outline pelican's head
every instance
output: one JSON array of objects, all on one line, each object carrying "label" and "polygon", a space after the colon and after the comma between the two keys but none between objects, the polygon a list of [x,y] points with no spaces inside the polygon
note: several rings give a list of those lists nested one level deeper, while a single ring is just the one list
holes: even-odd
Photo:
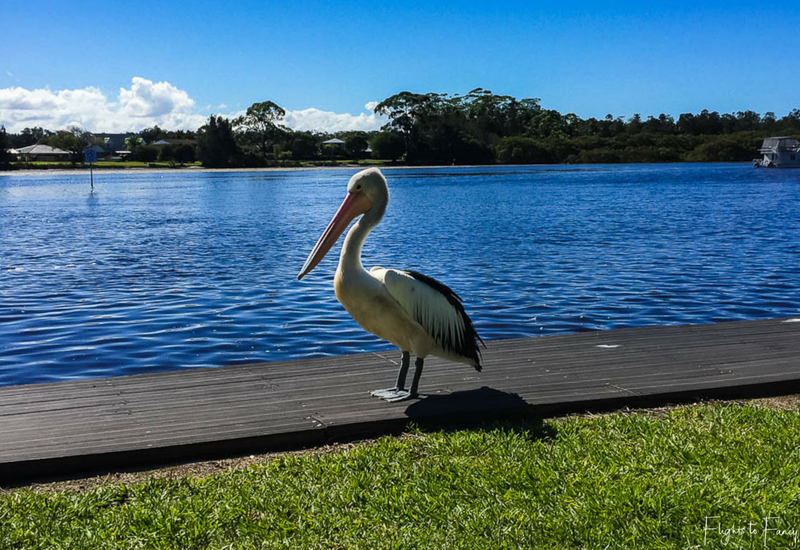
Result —
[{"label": "pelican's head", "polygon": [[308,257],[296,279],[300,280],[316,266],[332,247],[344,231],[354,219],[363,214],[370,216],[377,223],[383,215],[388,201],[388,189],[385,178],[378,168],[370,168],[354,174],[348,183],[347,195]]},{"label": "pelican's head", "polygon": [[361,171],[353,175],[349,181],[347,189],[348,194],[362,194],[369,199],[372,205],[378,205],[383,204],[384,208],[388,198],[388,188],[385,178],[379,169],[375,168],[371,168]]}]

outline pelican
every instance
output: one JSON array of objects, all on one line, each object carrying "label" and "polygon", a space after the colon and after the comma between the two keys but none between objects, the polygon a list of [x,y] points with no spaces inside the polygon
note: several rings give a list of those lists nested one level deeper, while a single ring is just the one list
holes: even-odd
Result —
[{"label": "pelican", "polygon": [[[316,267],[353,220],[362,216],[348,232],[344,242],[334,280],[335,293],[338,300],[361,327],[398,347],[401,352],[401,364],[394,387],[371,392],[373,396],[392,402],[416,398],[425,358],[431,355],[470,365],[480,372],[482,368],[479,342],[485,347],[463,307],[461,298],[443,283],[414,271],[389,269],[377,266],[366,272],[361,261],[362,246],[368,235],[381,221],[388,203],[389,193],[385,177],[377,168],[370,168],[353,175],[348,184],[346,197],[310,253],[297,277],[301,279]],[[416,356],[414,373],[410,389],[405,388],[411,353]]]}]

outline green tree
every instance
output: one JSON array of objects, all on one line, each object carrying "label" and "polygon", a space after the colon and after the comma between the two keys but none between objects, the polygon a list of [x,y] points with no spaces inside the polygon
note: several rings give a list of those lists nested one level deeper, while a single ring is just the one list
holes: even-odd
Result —
[{"label": "green tree", "polygon": [[157,125],[152,128],[147,128],[139,132],[139,136],[143,139],[146,144],[151,144],[157,141],[162,140],[167,138],[167,133],[163,130]]},{"label": "green tree", "polygon": [[91,133],[77,126],[72,126],[65,130],[60,130],[54,134],[43,139],[41,142],[56,148],[71,152],[71,161],[75,162],[82,158],[82,150],[93,143],[93,137]]},{"label": "green tree", "polygon": [[504,137],[523,133],[530,120],[541,111],[538,98],[524,99],[519,101],[514,97],[494,94],[488,90],[478,88],[469,92],[466,96],[455,98],[456,109],[460,117],[464,118],[467,123],[464,128],[473,138],[485,143]]},{"label": "green tree", "polygon": [[509,136],[499,141],[495,148],[496,159],[498,163],[509,164],[539,164],[551,162],[550,156],[547,150],[536,140],[521,136]]},{"label": "green tree", "polygon": [[402,136],[395,132],[381,132],[372,137],[370,144],[372,151],[372,156],[377,159],[389,159],[395,161],[404,155],[405,148],[405,141]]},{"label": "green tree", "polygon": [[570,129],[564,116],[555,110],[542,110],[529,120],[526,134],[531,137],[543,139],[551,137],[564,138],[570,135]]},{"label": "green tree", "polygon": [[200,128],[197,135],[198,143],[197,151],[199,158],[205,167],[228,167],[240,165],[241,151],[235,140],[232,123],[223,117],[211,115],[208,123]]},{"label": "green tree", "polygon": [[191,130],[164,130],[165,135],[163,139],[180,140],[192,140],[196,139],[196,132]]},{"label": "green tree", "polygon": [[750,131],[757,130],[761,121],[761,118],[759,114],[753,111],[748,110],[746,111],[741,111],[736,113],[737,122],[736,127],[736,131]]},{"label": "green tree", "polygon": [[722,130],[722,125],[719,114],[716,111],[710,112],[704,109],[700,114],[695,117],[697,128],[695,129],[699,130],[699,135],[720,134]]},{"label": "green tree", "polygon": [[181,164],[190,163],[195,161],[195,148],[188,144],[184,144],[177,147],[174,152],[174,157],[175,161]]},{"label": "green tree", "polygon": [[788,132],[800,132],[800,109],[793,109],[784,117],[782,117],[778,123],[783,131]]},{"label": "green tree", "polygon": [[134,160],[145,162],[155,162],[159,155],[159,148],[149,145],[145,145],[138,148],[134,156]]},{"label": "green tree", "polygon": [[396,132],[403,136],[405,152],[408,161],[414,162],[425,157],[426,141],[424,133],[430,122],[436,115],[441,113],[444,96],[432,93],[428,94],[417,94],[405,91],[385,99],[375,107],[375,112],[389,117],[390,121],[383,129]]},{"label": "green tree", "polygon": [[642,132],[644,128],[644,124],[641,119],[641,115],[639,113],[635,113],[628,121],[626,129],[628,133],[633,134],[638,134]]},{"label": "green tree", "polygon": [[290,147],[293,158],[297,160],[302,159],[312,159],[319,156],[320,144],[320,137],[310,132],[294,132],[290,134]]},{"label": "green tree", "polygon": [[136,159],[137,157],[138,150],[145,145],[144,139],[137,135],[130,136],[124,139],[124,146],[125,150],[130,151],[132,159]]},{"label": "green tree", "polygon": [[35,144],[40,142],[54,133],[41,127],[36,127],[32,128],[26,127],[18,134],[8,134],[9,143],[9,147],[17,149]]},{"label": "green tree", "polygon": [[754,138],[748,133],[744,132],[731,135],[709,136],[706,141],[698,146],[686,155],[686,160],[701,162],[727,162],[750,161],[761,142],[761,137]]},{"label": "green tree", "polygon": [[8,152],[9,146],[9,142],[8,135],[4,126],[0,126],[0,170],[8,170],[11,168],[11,164],[10,164],[13,159],[12,155]]},{"label": "green tree", "polygon": [[158,157],[159,161],[166,162],[175,161],[175,148],[171,145],[166,145],[161,147],[158,153]]},{"label": "green tree", "polygon": [[256,153],[266,162],[272,147],[286,131],[286,127],[277,123],[285,117],[285,110],[271,101],[267,101],[253,104],[247,109],[246,114],[235,119],[233,123],[234,127],[242,131],[244,142],[255,149]]},{"label": "green tree", "polygon": [[345,140],[345,148],[349,154],[354,156],[355,158],[359,158],[370,145],[364,135],[358,134],[349,136]]}]

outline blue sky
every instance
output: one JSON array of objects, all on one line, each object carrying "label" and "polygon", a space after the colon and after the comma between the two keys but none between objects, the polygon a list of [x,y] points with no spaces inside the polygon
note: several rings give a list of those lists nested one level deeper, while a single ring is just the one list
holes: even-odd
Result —
[{"label": "blue sky", "polygon": [[[465,93],[476,86],[519,98],[540,97],[544,107],[591,116],[696,112],[704,108],[726,112],[749,109],[783,115],[800,105],[800,70],[794,68],[800,28],[800,10],[786,3],[768,8],[744,2],[707,3],[643,2],[606,5],[578,1],[569,3],[504,2],[407,2],[376,5],[366,2],[192,2],[116,2],[81,4],[45,1],[36,3],[4,2],[0,10],[0,120],[9,127],[36,120],[44,107],[106,98],[108,117],[123,108],[131,115],[124,123],[160,121],[185,124],[214,112],[234,114],[256,101],[272,100],[290,111],[316,110],[330,114],[370,115],[364,105],[401,91]],[[124,104],[119,89],[131,90],[140,102],[162,93],[158,107]],[[170,109],[169,94],[179,94],[176,105],[185,116],[147,120],[147,115]],[[52,122],[58,124],[69,118],[98,123],[78,107]],[[90,89],[91,95],[60,94],[57,102],[32,91],[45,89],[49,94]],[[134,77],[167,85],[158,91],[131,84]]]}]

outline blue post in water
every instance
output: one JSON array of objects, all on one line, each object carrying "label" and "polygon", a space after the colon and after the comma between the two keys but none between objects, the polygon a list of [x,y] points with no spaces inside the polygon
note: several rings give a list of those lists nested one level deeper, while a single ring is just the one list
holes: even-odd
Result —
[{"label": "blue post in water", "polygon": [[97,150],[94,148],[89,148],[84,150],[84,162],[89,163],[90,167],[90,182],[91,188],[93,191],[93,163],[97,162]]}]

